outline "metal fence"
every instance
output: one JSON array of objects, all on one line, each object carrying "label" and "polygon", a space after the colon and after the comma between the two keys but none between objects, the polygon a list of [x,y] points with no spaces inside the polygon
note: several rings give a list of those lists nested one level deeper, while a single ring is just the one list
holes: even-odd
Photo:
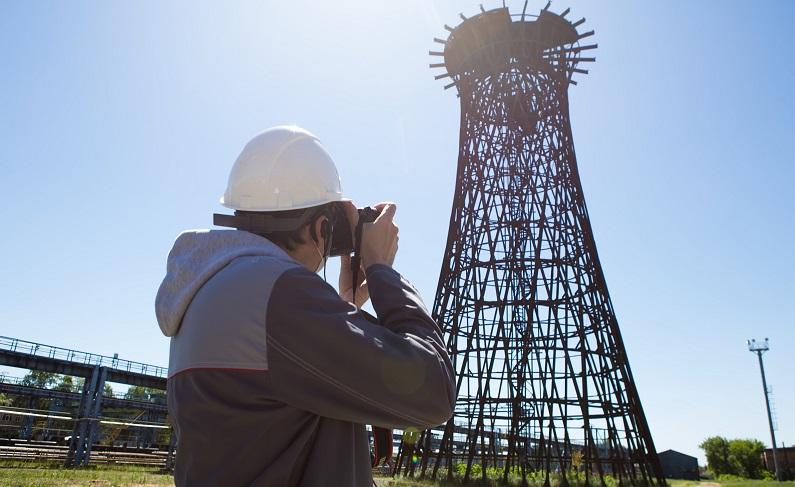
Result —
[{"label": "metal fence", "polygon": [[8,337],[0,336],[0,349],[40,357],[64,360],[70,362],[88,365],[106,367],[118,370],[165,378],[167,374],[167,368],[123,359],[52,346]]}]

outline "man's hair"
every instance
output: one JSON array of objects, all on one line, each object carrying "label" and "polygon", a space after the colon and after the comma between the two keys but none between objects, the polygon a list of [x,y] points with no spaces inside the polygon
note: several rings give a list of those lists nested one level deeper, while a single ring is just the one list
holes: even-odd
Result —
[{"label": "man's hair", "polygon": [[[276,219],[295,219],[303,217],[304,223],[299,227],[293,230],[286,231],[260,232],[262,231],[251,232],[266,238],[280,247],[288,251],[293,250],[299,245],[307,243],[302,236],[302,231],[306,226],[313,225],[317,218],[324,215],[331,220],[333,213],[333,207],[334,203],[327,203],[322,205],[301,209],[280,211],[276,212],[264,212],[236,211],[235,215],[243,215],[254,214],[267,215]],[[312,227],[311,231],[314,237],[314,230]],[[246,230],[244,227],[240,230]]]}]

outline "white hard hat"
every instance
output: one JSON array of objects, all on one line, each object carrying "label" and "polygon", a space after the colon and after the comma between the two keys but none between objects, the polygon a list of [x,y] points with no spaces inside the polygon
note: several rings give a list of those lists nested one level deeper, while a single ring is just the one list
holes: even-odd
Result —
[{"label": "white hard hat", "polygon": [[309,132],[297,126],[279,126],[264,131],[249,141],[235,162],[230,173],[226,191],[220,201],[222,205],[235,210],[268,212],[307,208],[342,200],[342,191],[339,176],[334,162],[315,136]]}]

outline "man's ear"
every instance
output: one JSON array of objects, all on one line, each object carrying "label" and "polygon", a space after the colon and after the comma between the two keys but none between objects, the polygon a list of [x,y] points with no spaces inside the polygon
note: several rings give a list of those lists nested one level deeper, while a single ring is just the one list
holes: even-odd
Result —
[{"label": "man's ear", "polygon": [[328,229],[329,224],[326,216],[320,215],[310,226],[310,235],[315,243],[319,243],[319,236],[325,239],[328,239],[329,230]]},{"label": "man's ear", "polygon": [[328,217],[324,216],[319,219],[319,224],[318,233],[321,237],[327,241],[330,237],[329,232],[330,234],[329,227],[330,225]]}]

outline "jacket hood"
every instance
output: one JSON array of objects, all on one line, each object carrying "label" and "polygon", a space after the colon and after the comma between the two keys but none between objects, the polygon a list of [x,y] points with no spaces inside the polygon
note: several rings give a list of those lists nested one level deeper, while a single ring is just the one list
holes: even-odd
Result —
[{"label": "jacket hood", "polygon": [[275,256],[293,260],[285,251],[265,238],[248,232],[235,230],[194,230],[184,232],[177,238],[168,256],[167,263],[167,273],[160,286],[155,301],[155,311],[160,328],[165,336],[175,336],[178,332],[184,315],[194,296],[205,283],[234,259],[243,256]]}]

